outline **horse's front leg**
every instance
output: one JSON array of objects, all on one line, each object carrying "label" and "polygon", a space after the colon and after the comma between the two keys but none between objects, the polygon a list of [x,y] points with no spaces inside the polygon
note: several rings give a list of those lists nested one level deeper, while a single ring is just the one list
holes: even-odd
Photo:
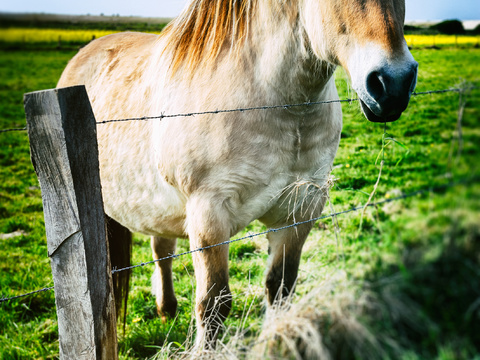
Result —
[{"label": "horse's front leg", "polygon": [[[164,321],[166,320],[167,316],[174,318],[177,308],[177,300],[174,292],[172,272],[172,264],[173,258],[169,258],[155,263],[155,270],[152,279],[152,291],[156,297],[157,311]],[[164,258],[174,254],[176,247],[176,239],[172,239],[156,237],[151,237],[151,246],[154,260]]]},{"label": "horse's front leg", "polygon": [[294,292],[297,278],[302,249],[305,241],[312,227],[312,223],[307,223],[298,226],[270,233],[267,235],[269,242],[269,265],[267,269],[266,284],[266,295],[268,300],[268,304],[271,305],[275,302],[284,299]]},{"label": "horse's front leg", "polygon": [[[228,245],[222,245],[192,253],[196,279],[196,309],[197,331],[196,339],[197,347],[213,347],[219,331],[231,308],[231,295],[228,283]],[[220,243],[229,239],[230,229],[229,213],[224,207],[222,201],[214,198],[192,198],[187,205],[187,231],[189,236],[191,249],[193,250]]]}]

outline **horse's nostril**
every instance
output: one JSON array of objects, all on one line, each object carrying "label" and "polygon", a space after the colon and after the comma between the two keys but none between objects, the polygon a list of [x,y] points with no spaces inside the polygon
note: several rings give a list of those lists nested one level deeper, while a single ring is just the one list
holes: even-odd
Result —
[{"label": "horse's nostril", "polygon": [[418,64],[416,64],[413,68],[409,75],[406,83],[407,83],[409,88],[409,92],[412,93],[414,91],[416,84],[417,78]]},{"label": "horse's nostril", "polygon": [[374,71],[367,76],[366,83],[366,89],[370,96],[374,99],[378,101],[385,93],[386,91],[385,82],[383,77],[380,72]]}]

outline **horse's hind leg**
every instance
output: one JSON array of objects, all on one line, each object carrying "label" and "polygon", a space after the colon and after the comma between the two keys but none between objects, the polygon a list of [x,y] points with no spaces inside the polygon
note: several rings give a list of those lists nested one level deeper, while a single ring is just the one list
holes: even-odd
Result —
[{"label": "horse's hind leg", "polygon": [[[156,297],[157,311],[164,321],[166,320],[167,316],[174,318],[177,308],[177,300],[174,292],[172,272],[172,264],[173,258],[155,262],[155,270],[152,279],[152,291]],[[171,239],[156,237],[151,237],[151,246],[154,260],[160,259],[166,257],[175,253],[176,245],[176,239]]]},{"label": "horse's hind leg", "polygon": [[266,279],[266,293],[269,305],[271,305],[276,301],[280,301],[285,298],[294,291],[297,278],[301,254],[304,243],[312,227],[312,223],[307,223],[298,226],[270,233],[267,235],[269,242],[269,264]]},{"label": "horse's hind leg", "polygon": [[[132,247],[132,235],[130,231],[119,223],[106,215],[105,216],[107,240],[109,245],[109,252],[111,265],[113,269],[120,269],[130,267],[130,262]],[[125,327],[127,299],[128,301],[129,286],[131,270],[126,270],[115,273],[112,277],[117,316],[118,319],[122,314],[124,326]]]}]

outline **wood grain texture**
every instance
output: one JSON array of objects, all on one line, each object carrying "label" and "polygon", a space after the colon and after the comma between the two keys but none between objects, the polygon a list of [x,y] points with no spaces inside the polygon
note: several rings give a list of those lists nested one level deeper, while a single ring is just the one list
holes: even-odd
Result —
[{"label": "wood grain texture", "polygon": [[76,86],[67,88],[48,90],[25,94],[24,101],[31,152],[31,158],[41,186],[48,248],[54,281],[59,331],[61,359],[117,359],[116,321],[109,254],[106,240],[104,215],[99,172],[98,153],[95,118],[84,86]]}]

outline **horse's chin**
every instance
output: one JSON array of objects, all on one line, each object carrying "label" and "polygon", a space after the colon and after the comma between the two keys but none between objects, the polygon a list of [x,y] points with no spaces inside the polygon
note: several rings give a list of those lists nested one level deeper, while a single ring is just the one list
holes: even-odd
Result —
[{"label": "horse's chin", "polygon": [[402,113],[402,112],[395,113],[385,116],[379,116],[374,113],[362,100],[360,100],[361,108],[363,113],[368,120],[372,122],[379,123],[393,122],[399,119]]}]

